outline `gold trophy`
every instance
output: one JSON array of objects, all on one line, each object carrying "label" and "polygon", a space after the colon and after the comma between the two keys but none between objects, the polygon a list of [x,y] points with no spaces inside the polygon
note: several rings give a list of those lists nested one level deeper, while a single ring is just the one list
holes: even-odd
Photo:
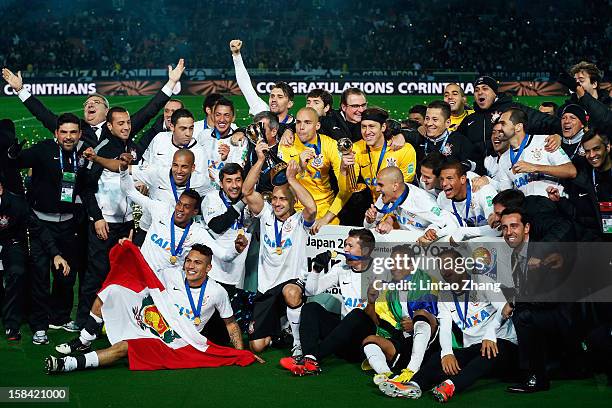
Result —
[{"label": "gold trophy", "polygon": [[[270,170],[271,185],[278,186],[288,183],[286,175],[287,164],[282,160],[268,151],[266,151],[265,154],[266,165]],[[265,128],[263,123],[259,122],[248,126],[245,133],[249,142],[256,146],[261,141],[268,143],[265,134]]]},{"label": "gold trophy", "polygon": [[[346,175],[348,182],[348,187],[350,192],[356,192],[358,189],[357,180],[353,166],[348,166],[346,169],[347,175]],[[349,154],[353,151],[352,150],[353,142],[348,138],[342,138],[337,141],[337,146],[342,155]]]}]

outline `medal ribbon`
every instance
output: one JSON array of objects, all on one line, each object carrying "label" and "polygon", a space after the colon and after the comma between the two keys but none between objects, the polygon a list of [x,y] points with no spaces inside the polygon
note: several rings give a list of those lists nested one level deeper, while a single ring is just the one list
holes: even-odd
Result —
[{"label": "medal ribbon", "polygon": [[458,315],[460,319],[463,323],[464,324],[464,328],[466,328],[467,324],[466,318],[467,318],[468,309],[469,297],[469,292],[464,293],[464,308],[465,312],[462,311],[456,295],[453,293],[454,302],[457,310]]},{"label": "medal ribbon", "polygon": [[[175,202],[178,202],[179,200],[179,196],[177,192],[177,187],[171,171],[170,172],[169,174],[170,182],[172,190],[175,200]],[[189,178],[185,187],[185,190],[188,190],[190,186],[190,178]]]},{"label": "medal ribbon", "polygon": [[[468,178],[466,187],[467,189],[465,217],[463,220],[468,226],[469,212],[472,197],[471,194],[471,187],[469,179]],[[462,226],[463,228],[463,224],[461,216],[459,214],[454,201],[452,199],[451,201],[452,205],[454,214],[458,221],[461,227]]]},{"label": "medal ribbon", "polygon": [[[243,228],[244,226],[244,209],[243,209],[240,214],[240,218],[235,221],[237,229]],[[221,190],[220,189],[219,194],[223,202],[228,209],[232,206],[231,202],[225,197],[225,193]]]},{"label": "medal ribbon", "polygon": [[391,207],[389,207],[391,203],[384,204],[383,208],[381,209],[377,209],[377,211],[383,214],[387,214],[392,212],[396,210],[396,208],[404,202],[408,194],[409,190],[408,186],[405,185],[405,189],[401,196],[395,201]]},{"label": "medal ribbon", "polygon": [[174,212],[171,217],[171,242],[170,251],[172,256],[176,256],[181,250],[189,231],[192,221],[189,222],[185,228],[181,237],[178,244],[175,250],[175,233],[174,229],[175,225],[174,218]]},{"label": "medal ribbon", "polygon": [[196,307],[187,279],[184,281],[187,294],[193,314],[194,314],[194,319],[200,317],[203,301],[205,291],[208,281],[208,277],[202,284],[199,296],[198,303],[197,307]]},{"label": "medal ribbon", "polygon": [[527,144],[529,137],[530,136],[526,134],[524,138],[519,147],[519,149],[517,153],[515,155],[514,150],[512,147],[509,150],[511,161],[511,167],[513,167],[519,159],[523,151]]},{"label": "medal ribbon", "polygon": [[276,217],[274,222],[275,232],[275,238],[276,248],[281,248],[282,250],[282,225],[280,229],[278,227],[278,220]]}]

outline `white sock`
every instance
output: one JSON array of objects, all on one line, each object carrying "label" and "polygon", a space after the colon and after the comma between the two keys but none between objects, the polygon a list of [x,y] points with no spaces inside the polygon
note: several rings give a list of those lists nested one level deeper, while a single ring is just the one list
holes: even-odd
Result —
[{"label": "white sock", "polygon": [[84,355],[85,359],[85,368],[98,367],[99,363],[98,357],[96,352],[92,350],[92,352],[87,353]]},{"label": "white sock", "polygon": [[418,321],[414,323],[413,336],[413,342],[410,362],[407,367],[410,370],[415,373],[419,370],[424,358],[431,335],[431,329],[429,323],[422,321]]},{"label": "white sock", "polygon": [[64,366],[62,371],[67,372],[73,371],[77,369],[77,360],[76,358],[71,356],[66,356],[68,357],[63,357],[64,362]]},{"label": "white sock", "polygon": [[374,370],[378,374],[392,372],[387,363],[386,358],[381,348],[376,344],[371,344],[364,345],[364,353],[370,365]]},{"label": "white sock", "polygon": [[291,308],[287,307],[287,319],[291,327],[292,334],[294,339],[293,344],[294,347],[301,345],[300,340],[299,328],[300,326],[300,318],[302,306],[296,308]]},{"label": "white sock", "polygon": [[90,316],[99,324],[103,323],[103,319],[102,318],[97,316],[92,312],[90,310]]},{"label": "white sock", "polygon": [[86,329],[82,329],[80,333],[79,339],[82,344],[86,346],[89,346],[95,339],[96,341],[97,336],[88,332]]}]

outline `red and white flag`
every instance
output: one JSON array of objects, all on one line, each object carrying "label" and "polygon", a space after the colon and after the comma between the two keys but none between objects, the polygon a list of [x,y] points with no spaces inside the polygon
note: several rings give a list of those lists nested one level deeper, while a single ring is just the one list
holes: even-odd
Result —
[{"label": "red and white flag", "polygon": [[174,306],[173,295],[151,269],[142,256],[138,248],[130,242],[126,242],[111,249],[110,256],[111,269],[98,295],[103,302],[102,312],[109,341],[113,344],[123,340],[128,341],[128,357],[130,370],[176,369],[181,368],[214,367],[233,365],[247,366],[255,361],[254,355],[248,350],[239,350],[214,344],[201,335],[190,321],[181,317]]}]

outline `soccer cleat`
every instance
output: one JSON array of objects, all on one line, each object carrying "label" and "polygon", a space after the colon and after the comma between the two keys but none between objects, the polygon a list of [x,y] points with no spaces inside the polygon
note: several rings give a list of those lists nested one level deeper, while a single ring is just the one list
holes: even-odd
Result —
[{"label": "soccer cleat", "polygon": [[32,339],[32,343],[36,345],[44,345],[49,344],[49,341],[46,332],[47,331],[41,330],[35,332]]},{"label": "soccer cleat", "polygon": [[75,353],[86,353],[92,350],[90,345],[85,345],[81,342],[79,337],[77,337],[67,343],[64,343],[56,346],[55,348],[57,352],[63,355],[69,355]]},{"label": "soccer cleat", "polygon": [[407,368],[403,369],[402,369],[400,374],[390,379],[391,381],[400,383],[405,384],[406,384],[411,381],[411,380],[415,373],[411,370]]},{"label": "soccer cleat", "polygon": [[294,375],[299,376],[312,375],[316,375],[320,374],[321,370],[319,366],[317,361],[311,358],[307,357],[298,358],[292,357],[285,357],[280,360],[280,365],[284,368],[290,371]]},{"label": "soccer cleat", "polygon": [[79,332],[80,330],[75,321],[71,321],[64,324],[60,325],[49,324],[49,329],[62,329],[69,332]]},{"label": "soccer cleat", "polygon": [[366,359],[365,358],[361,364],[361,370],[364,371],[369,371],[373,370],[373,369],[370,364],[368,360]]},{"label": "soccer cleat", "polygon": [[50,374],[64,371],[64,359],[62,358],[58,358],[53,356],[49,356],[45,358],[45,372],[46,374]]},{"label": "soccer cleat", "polygon": [[396,397],[416,399],[420,398],[422,394],[420,387],[416,383],[412,382],[405,384],[388,380],[379,384],[379,390],[389,397]]},{"label": "soccer cleat", "polygon": [[19,330],[20,329],[6,329],[6,331],[5,332],[7,341],[11,341],[15,342],[20,340],[21,338],[21,334]]},{"label": "soccer cleat", "polygon": [[393,374],[392,372],[387,372],[385,373],[376,374],[373,376],[373,380],[374,384],[378,386],[379,385],[383,382],[387,381]]},{"label": "soccer cleat", "polygon": [[436,386],[432,391],[434,396],[439,402],[444,403],[446,402],[453,396],[455,388],[454,384],[445,381]]}]

